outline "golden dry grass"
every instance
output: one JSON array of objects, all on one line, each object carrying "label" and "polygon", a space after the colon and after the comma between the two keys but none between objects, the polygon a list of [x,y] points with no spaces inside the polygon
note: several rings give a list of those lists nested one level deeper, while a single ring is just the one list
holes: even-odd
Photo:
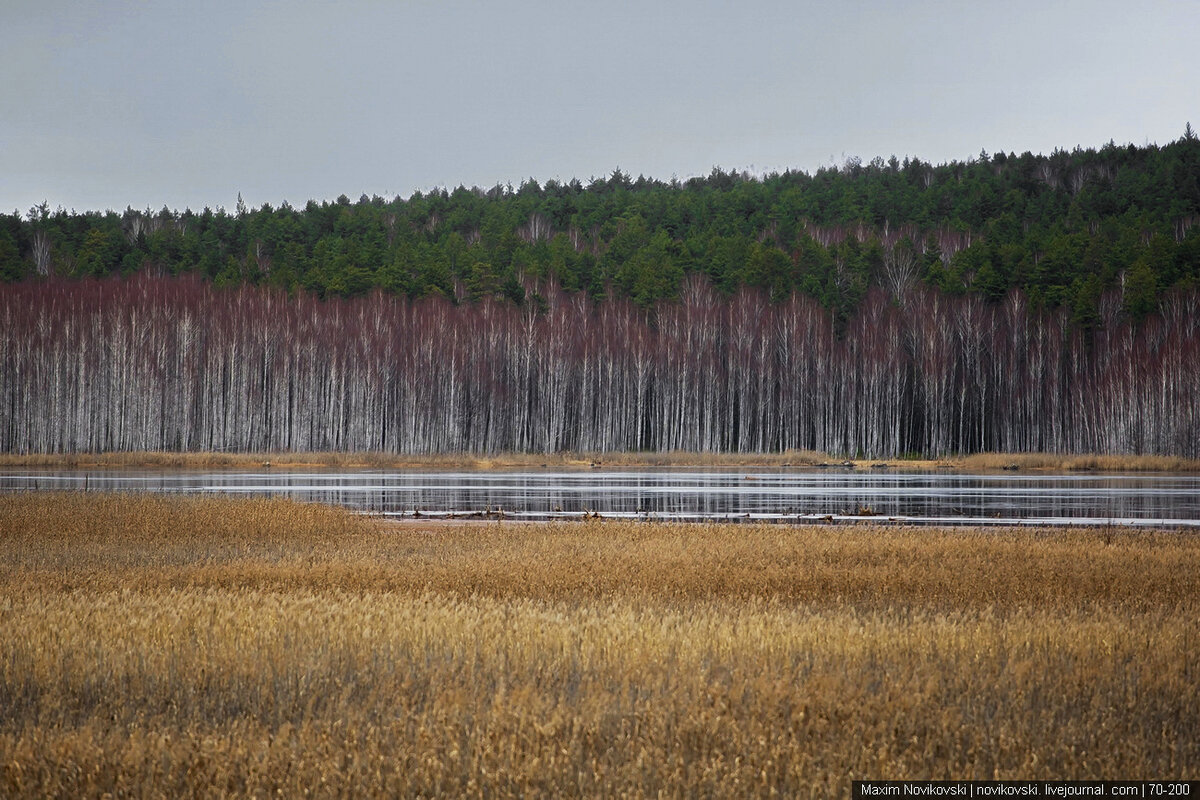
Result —
[{"label": "golden dry grass", "polygon": [[1083,454],[1078,455],[1026,453],[1013,454],[995,453],[986,453],[967,456],[956,462],[960,468],[968,470],[990,470],[1016,467],[1022,470],[1159,472],[1200,472],[1200,460],[1171,456]]},{"label": "golden dry grass", "polygon": [[285,467],[308,468],[324,467],[343,468],[454,468],[487,469],[514,467],[584,468],[610,466],[801,466],[832,462],[831,457],[816,452],[791,450],[780,453],[699,453],[679,451],[672,452],[586,453],[564,452],[547,454],[531,453],[405,455],[378,452],[238,453],[214,452],[137,452],[0,454],[0,467],[88,468],[183,468],[187,469]]},{"label": "golden dry grass", "polygon": [[950,469],[960,471],[993,471],[1015,467],[1022,470],[1172,472],[1200,472],[1200,460],[1169,456],[1025,453],[985,453],[936,459],[852,459],[807,450],[791,450],[777,453],[704,453],[681,451],[661,452],[585,453],[566,452],[547,454],[532,453],[403,455],[377,452],[245,453],[207,452],[140,452],[0,454],[0,468],[28,467],[51,468],[170,468],[174,469],[285,468],[401,469],[410,468],[457,469],[535,468],[540,467],[572,469],[598,467],[806,467],[851,464],[862,470],[885,465],[892,470]]},{"label": "golden dry grass", "polygon": [[941,530],[870,527],[701,526],[617,523],[427,527],[381,523],[334,509],[288,501],[105,495],[27,494],[0,498],[0,796],[340,796],[847,796],[852,777],[1196,777],[1200,770],[1200,590],[1200,540],[1186,533],[1120,530]]}]

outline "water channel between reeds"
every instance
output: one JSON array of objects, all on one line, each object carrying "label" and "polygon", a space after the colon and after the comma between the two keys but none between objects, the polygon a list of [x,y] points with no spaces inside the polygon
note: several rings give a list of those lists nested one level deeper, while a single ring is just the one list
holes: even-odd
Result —
[{"label": "water channel between reeds", "polygon": [[0,491],[69,490],[279,496],[343,506],[369,514],[401,518],[471,518],[541,520],[593,517],[669,521],[737,522],[889,521],[919,524],[1135,525],[1200,527],[1200,476],[1178,474],[889,472],[843,470],[653,468],[643,469],[440,471],[394,470],[292,470],[228,471],[166,470],[7,470],[0,473]]}]

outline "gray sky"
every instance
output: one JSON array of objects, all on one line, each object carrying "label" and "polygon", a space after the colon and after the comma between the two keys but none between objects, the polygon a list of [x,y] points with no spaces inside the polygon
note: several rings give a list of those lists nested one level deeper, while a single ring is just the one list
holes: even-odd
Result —
[{"label": "gray sky", "polygon": [[967,158],[986,150],[1049,152],[1056,147],[1173,141],[1188,121],[1200,128],[1200,1],[1127,2],[661,2],[342,2],[4,0],[0,5],[0,209],[24,211],[43,200],[75,210],[233,207],[239,191],[250,206],[370,194],[407,196],[418,189],[606,175],[614,169],[665,179],[708,173],[713,166],[761,171],[793,167],[811,171],[850,156],[913,156],[936,162]]}]

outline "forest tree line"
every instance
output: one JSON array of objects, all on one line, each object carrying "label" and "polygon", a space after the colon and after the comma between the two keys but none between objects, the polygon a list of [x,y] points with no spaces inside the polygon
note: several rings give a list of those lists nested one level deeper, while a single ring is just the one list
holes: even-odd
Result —
[{"label": "forest tree line", "polygon": [[246,284],[222,288],[196,276],[162,277],[142,273],[132,277],[27,280],[0,290],[0,450],[11,452],[150,450],[256,451],[367,450],[401,453],[528,451],[763,451],[793,448],[878,457],[982,451],[1161,453],[1200,457],[1200,292],[1175,287],[1141,320],[1132,319],[1119,289],[1100,296],[1097,326],[1073,324],[1069,309],[1040,307],[1021,289],[1011,289],[998,301],[916,285],[897,298],[871,289],[844,320],[802,291],[776,301],[761,287],[744,286],[728,294],[697,274],[681,282],[677,300],[646,309],[627,296],[601,299],[549,283],[528,286],[524,304],[489,297],[462,305],[435,294],[412,298],[378,291],[348,299]]},{"label": "forest tree line", "polygon": [[1049,155],[998,153],[936,166],[915,158],[850,160],[814,172],[788,171],[759,177],[716,169],[707,177],[665,182],[615,172],[589,183],[527,180],[517,187],[440,189],[403,198],[360,197],[293,207],[288,205],[194,211],[69,212],[44,205],[0,217],[0,279],[11,282],[35,276],[101,277],[115,274],[198,275],[218,285],[259,285],[324,297],[361,297],[377,289],[414,299],[439,296],[457,303],[495,298],[524,303],[527,284],[555,284],[593,299],[627,298],[644,310],[680,297],[690,275],[702,275],[726,299],[747,286],[780,303],[799,293],[834,313],[839,327],[855,316],[874,288],[897,298],[912,285],[998,304],[1015,288],[1035,312],[1062,312],[1088,334],[1099,327],[1105,293],[1119,290],[1127,316],[1138,321],[1156,309],[1164,292],[1197,287],[1200,265],[1200,143],[1189,125],[1180,139],[1164,146],[1107,145],[1098,149],[1057,150]]}]

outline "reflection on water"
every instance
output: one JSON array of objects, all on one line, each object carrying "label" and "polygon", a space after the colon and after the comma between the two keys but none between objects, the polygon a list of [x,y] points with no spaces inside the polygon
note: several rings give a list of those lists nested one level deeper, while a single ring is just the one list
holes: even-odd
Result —
[{"label": "reflection on water", "polygon": [[604,517],[667,520],[794,521],[878,518],[918,522],[967,523],[1200,525],[1200,476],[1164,475],[875,473],[844,471],[804,472],[784,470],[741,471],[686,469],[651,469],[623,471],[491,471],[487,472],[323,471],[202,472],[186,471],[27,471],[0,473],[0,491],[31,489],[68,489],[272,495],[343,505],[364,512],[402,516],[488,515],[527,519],[577,518],[594,513]]}]

